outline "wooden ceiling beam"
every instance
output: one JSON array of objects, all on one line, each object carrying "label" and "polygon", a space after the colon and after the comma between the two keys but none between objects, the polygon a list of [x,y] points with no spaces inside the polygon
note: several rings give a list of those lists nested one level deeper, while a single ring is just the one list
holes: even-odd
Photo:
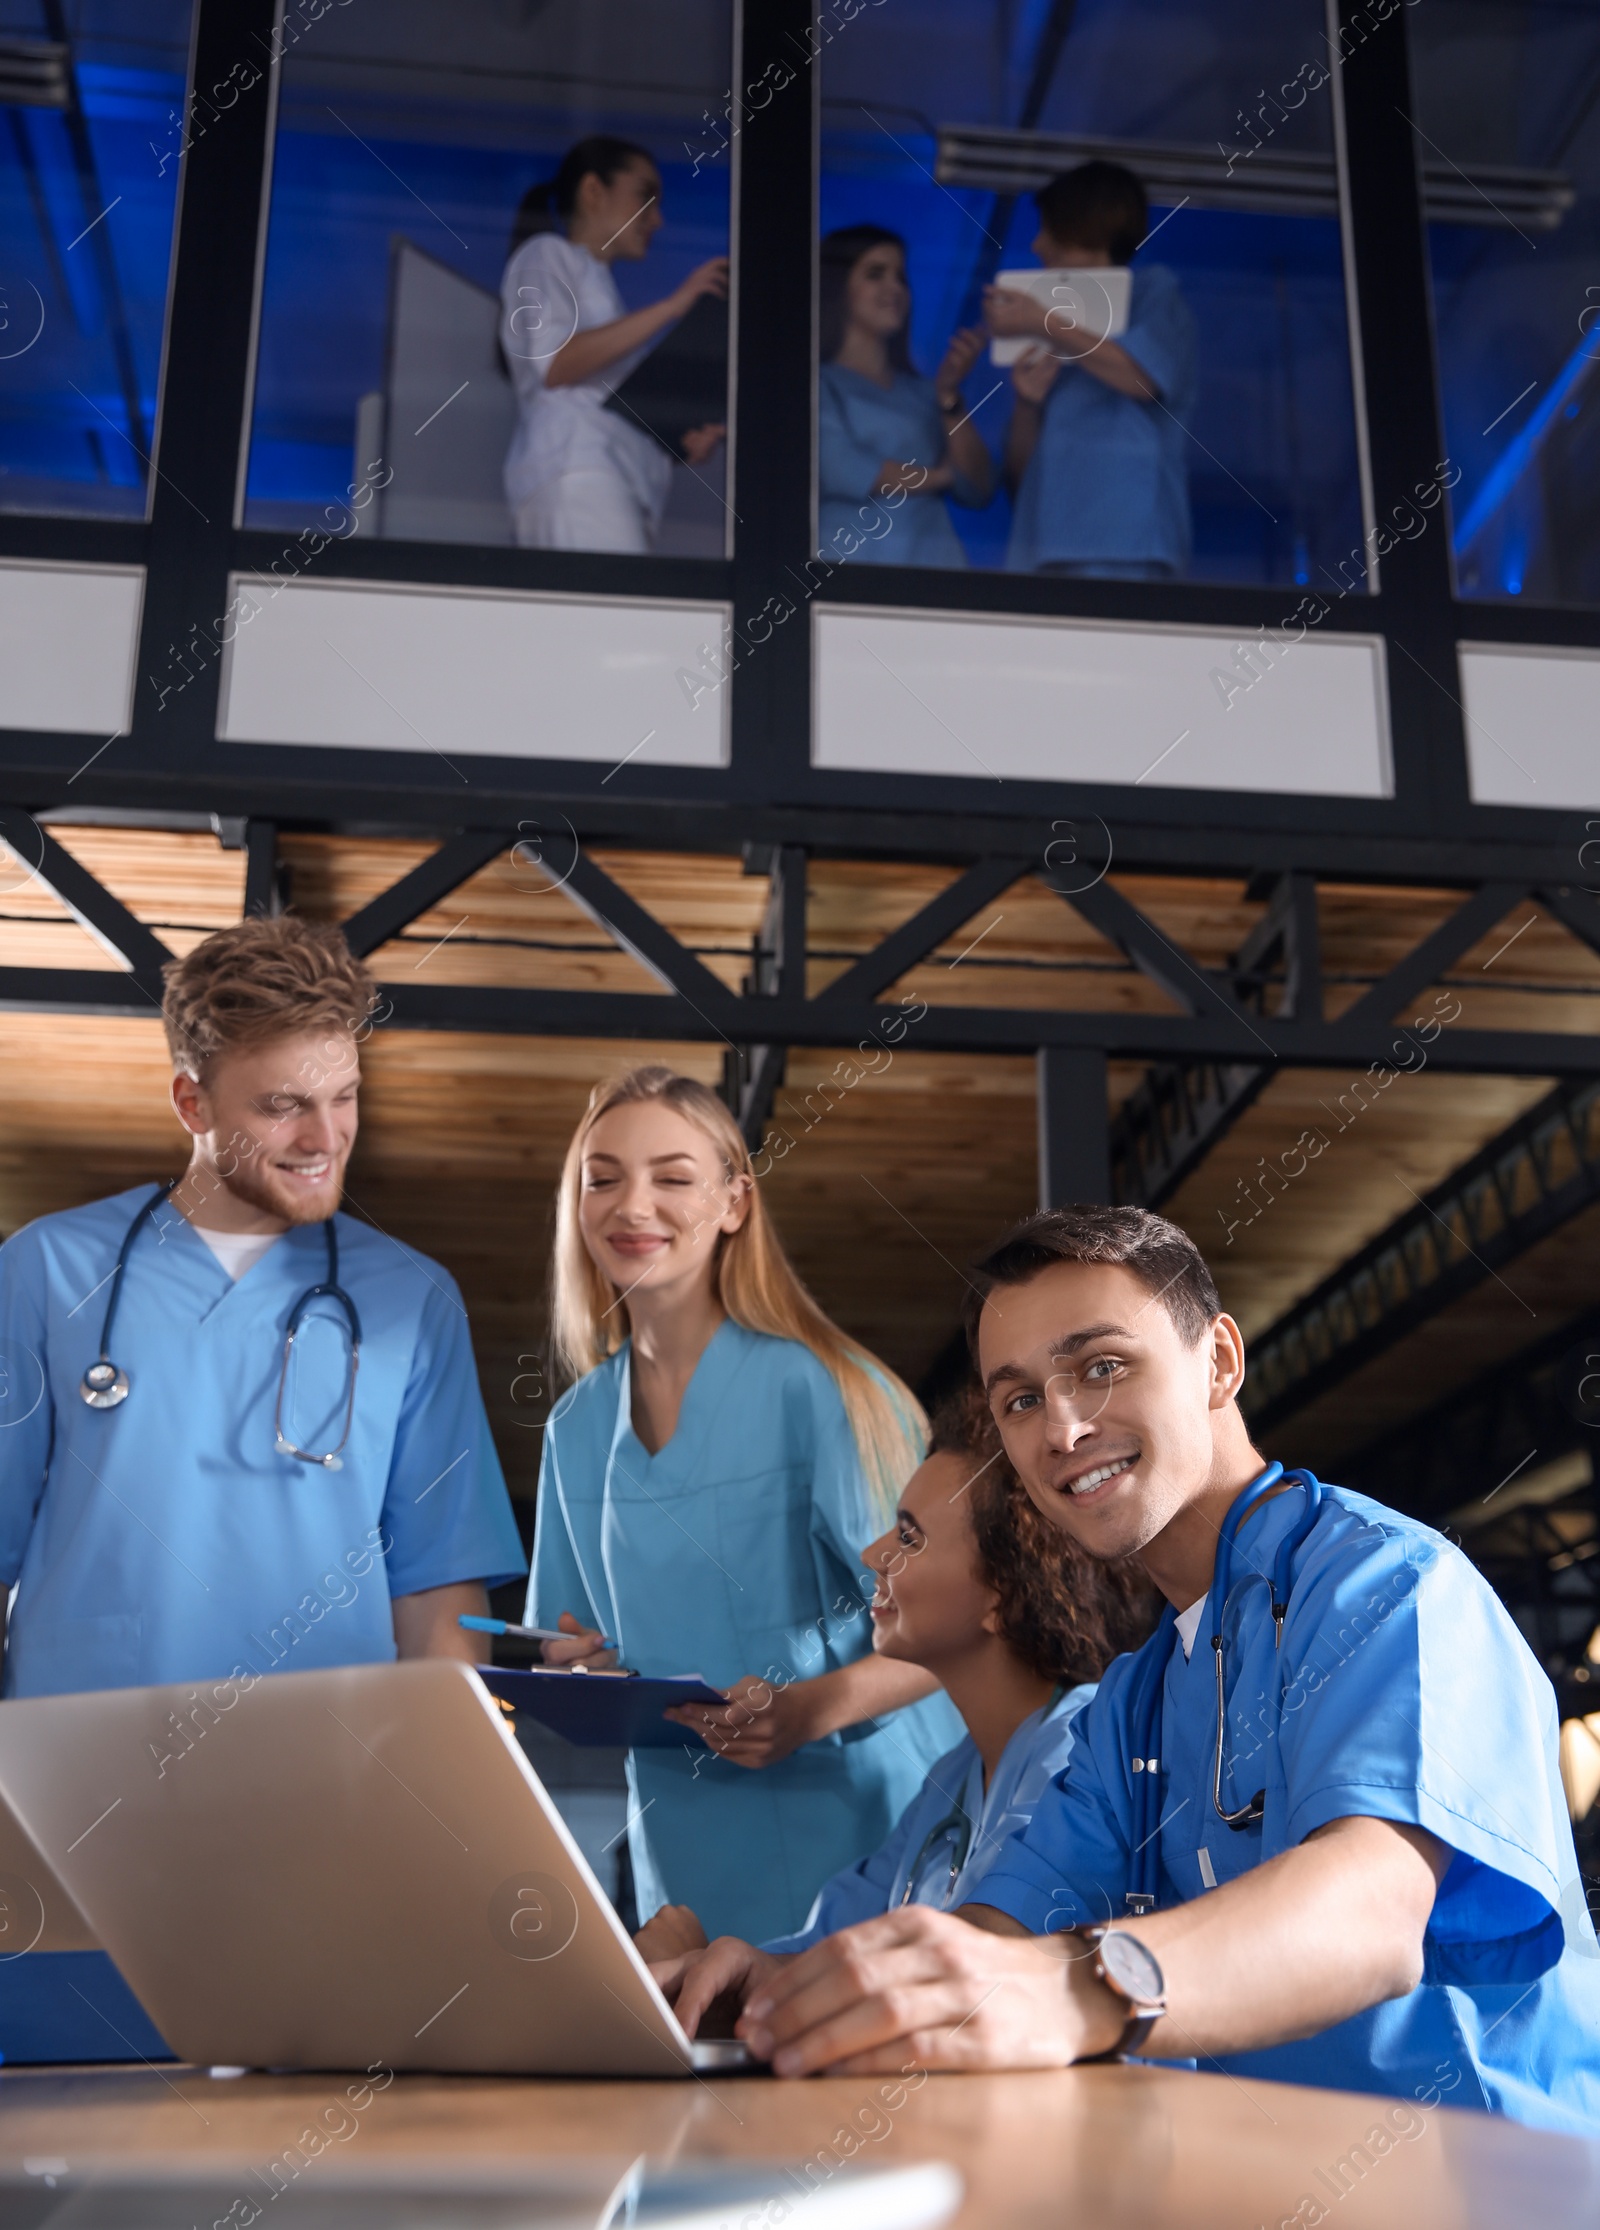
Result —
[{"label": "wooden ceiling beam", "polygon": [[160,1003],[163,987],[162,969],[175,958],[173,952],[41,824],[21,810],[0,807],[0,835],[15,855],[60,902],[68,912],[135,979],[144,994]]}]

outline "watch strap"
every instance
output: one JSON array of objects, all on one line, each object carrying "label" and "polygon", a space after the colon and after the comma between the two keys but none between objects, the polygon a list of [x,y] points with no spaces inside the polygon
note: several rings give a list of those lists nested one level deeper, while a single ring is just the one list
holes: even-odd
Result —
[{"label": "watch strap", "polygon": [[[1164,1986],[1155,1998],[1134,1999],[1108,1970],[1102,1957],[1094,1959],[1093,1973],[1128,2009],[1127,2019],[1115,2044],[1101,2054],[1089,2056],[1079,2064],[1121,2061],[1138,2052],[1167,2010]],[[1108,1925],[1095,1925],[1076,1930],[1091,1951],[1097,1952],[1103,1938],[1112,1931]],[[1153,1953],[1149,1955],[1159,1974],[1160,1970]]]}]

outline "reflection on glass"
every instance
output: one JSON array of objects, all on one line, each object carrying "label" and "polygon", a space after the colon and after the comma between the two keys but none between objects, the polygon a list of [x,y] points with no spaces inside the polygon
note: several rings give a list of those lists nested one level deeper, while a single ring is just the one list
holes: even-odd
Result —
[{"label": "reflection on glass", "polygon": [[182,151],[206,130],[227,129],[227,88],[214,103],[185,103],[191,0],[87,0],[76,6],[0,0],[0,373],[0,510],[143,517],[159,382],[178,173]]},{"label": "reflection on glass", "polygon": [[290,532],[309,555],[326,534],[720,557],[726,546],[728,163],[704,152],[706,115],[724,106],[731,48],[729,0],[676,0],[672,10],[641,10],[618,0],[545,0],[537,7],[459,0],[449,9],[334,10],[306,27],[283,61],[245,513],[247,526]]},{"label": "reflection on glass", "polygon": [[1458,589],[1463,596],[1590,604],[1600,602],[1600,272],[1595,252],[1600,232],[1600,13],[1547,0],[1459,0],[1443,21],[1409,19],[1418,147],[1426,194],[1436,344],[1451,472],[1454,554]]},{"label": "reflection on glass", "polygon": [[855,225],[829,234],[822,241],[819,284],[819,534],[823,550],[867,562],[960,567],[967,559],[945,508],[945,498],[976,509],[990,501],[994,478],[988,450],[972,424],[960,386],[985,343],[976,327],[952,335],[933,380],[917,375],[907,337],[911,308],[904,241],[896,234],[872,225]]},{"label": "reflection on glass", "polygon": [[[642,261],[662,223],[662,177],[647,149],[613,135],[591,135],[569,149],[554,175],[522,198],[501,290],[501,346],[516,394],[518,417],[506,464],[505,491],[519,545],[643,554],[655,546],[671,487],[671,453],[645,429],[608,406],[660,338],[703,298],[726,299],[728,270],[725,256],[699,264],[669,295],[628,312],[612,272],[613,263]],[[684,430],[680,449],[690,467],[704,466],[726,434],[726,423],[712,422]]]},{"label": "reflection on glass", "polygon": [[[916,10],[863,12],[823,45],[823,240],[863,226],[902,242],[910,291],[906,362],[951,376],[943,427],[975,431],[992,461],[989,476],[969,450],[939,500],[966,564],[1099,578],[1281,582],[1345,592],[1367,586],[1325,12],[1314,0],[1080,0],[1072,10],[980,0],[923,0]],[[941,533],[936,556],[913,555],[882,476],[837,487],[828,478],[837,397],[825,376],[819,398],[819,545],[824,554],[885,562],[960,563]],[[966,369],[941,361],[952,340],[978,327],[984,338]],[[927,426],[915,460],[939,469]],[[840,528],[862,539],[859,551],[838,546]]]}]

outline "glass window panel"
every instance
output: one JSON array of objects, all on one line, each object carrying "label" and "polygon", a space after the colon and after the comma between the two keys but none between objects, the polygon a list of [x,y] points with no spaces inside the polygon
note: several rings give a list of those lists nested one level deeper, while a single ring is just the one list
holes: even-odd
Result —
[{"label": "glass window panel", "polygon": [[[880,227],[905,241],[910,324],[894,333],[896,272],[854,262],[849,238],[822,252],[819,396],[819,549],[865,561],[987,566],[1141,579],[1365,585],[1362,512],[1323,7],[1314,0],[1112,0],[927,0],[834,24],[824,8],[822,233]],[[1061,358],[1033,331],[1034,361],[996,363],[990,335],[968,366],[944,358],[953,334],[981,325],[993,275],[1126,258],[1128,171],[1146,190],[1148,234],[1132,260],[1125,341],[1106,331],[1120,279],[1054,275],[1028,315],[1061,336]],[[1091,158],[1114,164],[1111,209],[1088,207],[1081,180],[1064,198],[1078,241],[1044,238],[1034,189]],[[876,283],[885,298],[853,318],[839,298]],[[937,486],[896,493],[897,465],[928,471]]]},{"label": "glass window panel", "polygon": [[191,29],[191,0],[81,0],[70,8],[34,0],[0,1],[0,510],[141,518],[146,510],[152,430],[156,420]]},{"label": "glass window panel", "polygon": [[1567,0],[1452,0],[1450,7],[1409,15],[1419,160],[1424,174],[1437,356],[1450,461],[1460,472],[1451,496],[1456,583],[1462,596],[1582,604],[1600,602],[1600,77],[1600,10]]},{"label": "glass window panel", "polygon": [[[727,305],[723,293],[729,226],[729,163],[693,159],[729,86],[729,0],[677,0],[669,10],[630,0],[388,0],[382,9],[335,10],[314,23],[287,12],[245,515],[249,527],[443,541],[722,556],[726,546]],[[566,213],[545,208],[511,264],[507,250],[528,190],[555,177],[568,150],[598,134],[631,143],[639,152],[596,149]]]}]

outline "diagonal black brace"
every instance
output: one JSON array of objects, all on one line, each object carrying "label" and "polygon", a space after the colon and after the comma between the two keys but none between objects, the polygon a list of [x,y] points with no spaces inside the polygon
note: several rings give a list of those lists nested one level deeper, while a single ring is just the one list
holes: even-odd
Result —
[{"label": "diagonal black brace", "polygon": [[1542,886],[1533,893],[1538,903],[1576,937],[1593,951],[1600,954],[1600,894],[1583,887]]},{"label": "diagonal black brace", "polygon": [[358,958],[367,957],[452,893],[516,842],[515,833],[501,830],[467,830],[449,837],[439,849],[346,921],[344,927],[350,950]]},{"label": "diagonal black brace", "polygon": [[1526,884],[1497,880],[1483,885],[1384,976],[1341,1018],[1346,1026],[1375,1027],[1395,1020],[1397,1010],[1426,989],[1500,921],[1511,907],[1528,895]]},{"label": "diagonal black brace", "polygon": [[580,849],[560,887],[589,917],[653,975],[668,992],[677,992],[708,1020],[707,1010],[727,1009],[735,995],[665,927]]},{"label": "diagonal black brace", "polygon": [[73,918],[126,968],[148,998],[159,1006],[163,992],[162,969],[175,958],[174,953],[42,826],[24,811],[0,807],[0,835],[18,859],[66,908]]},{"label": "diagonal black brace", "polygon": [[1028,861],[1012,858],[997,858],[979,862],[854,963],[821,994],[815,1004],[821,1011],[862,999],[874,999],[964,925],[982,907],[998,898],[1028,871]]},{"label": "diagonal black brace", "polygon": [[1115,887],[1103,881],[1083,891],[1060,895],[1116,948],[1189,1016],[1229,1017],[1241,1024],[1270,1055],[1271,1047],[1215,974],[1201,968]]}]

